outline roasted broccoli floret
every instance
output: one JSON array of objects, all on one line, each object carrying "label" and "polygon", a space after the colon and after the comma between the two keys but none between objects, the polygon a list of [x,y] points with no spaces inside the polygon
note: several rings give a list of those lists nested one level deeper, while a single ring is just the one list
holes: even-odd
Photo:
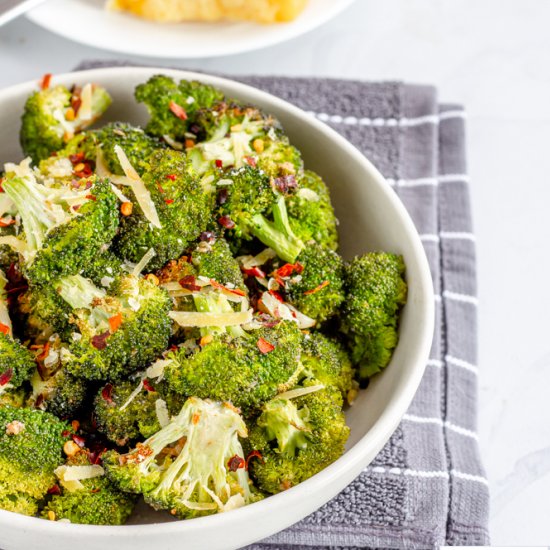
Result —
[{"label": "roasted broccoli floret", "polygon": [[67,460],[66,464],[57,468],[55,472],[59,480],[55,493],[41,511],[39,516],[53,521],[68,520],[72,523],[77,524],[106,525],[120,525],[124,524],[132,512],[135,502],[135,496],[120,491],[106,476],[104,470],[100,465],[91,463],[86,450],[81,450]]},{"label": "roasted broccoli floret", "polygon": [[333,250],[324,248],[311,241],[305,247],[297,259],[301,272],[298,276],[291,276],[286,283],[286,290],[289,302],[304,314],[316,320],[320,323],[329,319],[335,315],[345,299],[344,286],[344,266],[342,258]]},{"label": "roasted broccoli floret", "polygon": [[160,221],[156,227],[146,218],[138,204],[134,204],[132,214],[122,217],[120,230],[114,245],[114,250],[121,258],[137,263],[150,248],[155,249],[155,256],[148,265],[149,270],[159,269],[169,260],[178,258],[184,251],[206,228],[210,219],[213,205],[211,195],[205,192],[200,183],[196,178],[190,165],[183,153],[171,150],[156,152],[150,159],[150,168],[143,176],[143,181],[155,206]]},{"label": "roasted broccoli floret", "polygon": [[[245,167],[228,172],[224,178],[232,183],[228,187],[227,193],[220,208],[219,224],[229,230],[227,234],[230,239],[234,236],[249,238],[255,237],[268,246],[275,250],[278,256],[289,262],[294,262],[304,247],[304,243],[293,233],[289,223],[284,194],[272,186],[268,177],[259,170],[248,167]],[[268,220],[266,216],[270,210],[273,221]]]},{"label": "roasted broccoli floret", "polygon": [[147,82],[136,86],[135,97],[139,103],[145,103],[151,117],[145,129],[149,134],[160,137],[167,136],[169,141],[176,140],[184,140],[187,135],[194,130],[193,125],[198,109],[211,108],[214,103],[223,99],[223,93],[215,88],[201,82],[182,80],[177,84],[171,77],[160,75],[152,76]]},{"label": "roasted broccoli floret", "polygon": [[239,438],[248,436],[245,423],[232,406],[191,397],[186,402],[180,412],[167,426],[126,454],[121,455],[115,451],[108,452],[104,457],[104,464],[110,479],[125,491],[142,493],[149,504],[158,509],[167,509],[180,518],[189,518],[234,509],[260,498],[251,486],[245,466],[246,462]]},{"label": "roasted broccoli floret", "polygon": [[[342,407],[341,394],[336,389],[325,388],[312,379],[303,388],[301,397],[298,388],[293,392],[296,397],[277,397],[265,404],[261,414],[257,419],[255,427],[251,428],[249,444],[252,449],[261,453],[261,459],[250,460],[250,469],[251,475],[261,489],[270,493],[277,493],[299,484],[328,466],[342,455],[349,433]],[[317,390],[308,394],[308,390]]]},{"label": "roasted broccoli floret", "polygon": [[184,398],[170,391],[163,380],[156,380],[147,372],[155,370],[156,365],[160,364],[162,376],[162,365],[167,363],[161,359],[156,362],[145,372],[131,379],[115,383],[109,383],[99,390],[94,402],[94,416],[98,430],[117,445],[122,446],[141,437],[146,438],[150,437],[164,425],[172,415],[177,414],[183,404]]},{"label": "roasted broccoli floret", "polygon": [[35,163],[48,157],[53,153],[63,148],[66,142],[76,134],[96,121],[105,111],[111,103],[111,98],[104,88],[93,84],[87,84],[81,88],[75,86],[72,91],[61,85],[34,92],[27,100],[23,115],[20,136],[21,145],[25,154],[30,156]]},{"label": "roasted broccoli floret", "polygon": [[65,363],[67,370],[75,376],[91,380],[113,380],[118,378],[148,364],[167,348],[171,323],[168,313],[171,307],[170,299],[166,292],[143,278],[129,274],[121,277],[112,284],[108,292],[94,285],[90,280],[78,275],[65,278],[58,281],[60,296],[73,308],[71,319],[74,329]]},{"label": "roasted broccoli floret", "polygon": [[202,109],[198,114],[196,122],[201,130],[199,134],[204,140],[200,139],[188,152],[198,173],[202,174],[215,166],[221,168],[233,167],[237,169],[247,165],[257,167],[271,177],[275,178],[293,176],[300,173],[303,168],[301,157],[297,149],[290,145],[286,136],[282,133],[279,123],[272,117],[264,114],[257,108],[234,103],[218,102],[209,109]]},{"label": "roasted broccoli floret", "polygon": [[67,345],[62,342],[58,335],[53,335],[44,344],[36,346],[36,361],[38,366],[30,379],[31,392],[27,400],[27,406],[47,411],[61,418],[68,419],[77,413],[85,401],[87,393],[87,385],[85,380],[77,378],[67,372],[64,362],[69,352]]},{"label": "roasted broccoli floret", "polygon": [[302,367],[300,362],[301,342],[301,333],[295,323],[284,321],[271,328],[262,328],[232,339],[220,334],[201,349],[190,352],[185,348],[180,348],[176,351],[167,355],[167,359],[173,359],[172,363],[166,366],[165,373],[169,387],[177,393],[222,401],[229,401],[241,409],[248,415],[278,393],[296,385]]},{"label": "roasted broccoli floret", "polygon": [[32,353],[16,339],[14,339],[11,319],[9,314],[8,303],[8,298],[6,289],[7,281],[4,273],[0,269],[0,396],[7,390],[17,388],[30,377],[32,370],[36,367]]},{"label": "roasted broccoli floret", "polygon": [[6,406],[0,408],[0,504],[10,510],[25,513],[34,513],[36,509],[32,502],[43,498],[56,481],[54,471],[63,461],[63,447],[70,431],[68,425],[49,413],[36,410]]},{"label": "roasted broccoli floret", "polygon": [[404,279],[405,265],[401,256],[389,253],[375,252],[356,258],[346,267],[346,299],[342,309],[341,322],[341,331],[347,336],[353,362],[358,366],[361,379],[369,378],[388,365],[398,341],[398,331],[399,313],[407,298],[407,286]]},{"label": "roasted broccoli floret", "polygon": [[304,336],[301,360],[304,367],[303,375],[310,379],[317,380],[325,386],[339,389],[345,402],[352,403],[357,393],[358,385],[354,379],[355,371],[345,346],[336,339],[315,331]]},{"label": "roasted broccoli floret", "polygon": [[322,246],[337,251],[338,245],[337,221],[332,204],[328,188],[320,176],[311,171],[305,171],[303,176],[299,181],[298,190],[287,198],[287,209],[291,227],[295,235],[305,242],[313,240]]},{"label": "roasted broccoli floret", "polygon": [[80,180],[76,189],[53,189],[38,183],[30,169],[25,175],[8,177],[3,183],[3,190],[15,203],[24,231],[19,237],[1,237],[0,241],[11,246],[20,252],[23,272],[30,281],[37,284],[47,283],[65,275],[77,273],[84,268],[115,235],[118,225],[117,199],[111,189],[109,182],[93,177],[88,180]]}]

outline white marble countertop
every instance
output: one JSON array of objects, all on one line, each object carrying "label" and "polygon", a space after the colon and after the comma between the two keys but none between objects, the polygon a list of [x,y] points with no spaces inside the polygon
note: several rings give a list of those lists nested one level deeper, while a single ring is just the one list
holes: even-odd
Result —
[{"label": "white marble countertop", "polygon": [[[358,0],[351,8],[326,25],[302,37],[262,51],[219,59],[188,61],[163,60],[162,64],[239,74],[264,73],[289,75],[346,77],[364,79],[397,79],[438,85],[442,100],[465,103],[468,114],[468,141],[475,228],[478,244],[480,304],[480,444],[492,491],[491,530],[494,545],[550,545],[550,397],[550,340],[544,312],[550,301],[548,294],[550,215],[550,32],[550,3],[543,0],[489,0],[437,2],[433,0]],[[0,87],[37,78],[45,72],[65,72],[84,59],[117,57],[109,53],[71,43],[20,19],[0,30]]]}]

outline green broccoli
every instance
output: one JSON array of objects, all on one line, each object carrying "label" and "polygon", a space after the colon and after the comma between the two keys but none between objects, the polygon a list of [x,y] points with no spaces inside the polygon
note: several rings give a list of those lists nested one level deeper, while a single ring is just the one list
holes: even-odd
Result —
[{"label": "green broccoli", "polygon": [[341,331],[346,335],[351,351],[352,361],[359,367],[359,375],[362,380],[369,378],[387,366],[398,341],[398,331],[399,313],[407,298],[407,286],[404,279],[405,265],[401,256],[382,252],[376,252],[355,258],[346,268],[346,300],[343,305],[341,317]]},{"label": "green broccoli", "polygon": [[31,157],[35,163],[50,156],[54,152],[63,148],[66,142],[79,132],[89,126],[101,116],[111,103],[111,99],[105,88],[92,84],[87,84],[81,88],[74,87],[72,91],[61,85],[34,92],[27,100],[23,115],[20,136],[21,145],[25,154]]},{"label": "green broccoli", "polygon": [[159,225],[154,227],[150,220],[145,217],[139,205],[135,204],[131,215],[122,217],[119,233],[114,244],[114,250],[121,258],[137,263],[150,248],[155,249],[155,255],[148,266],[149,271],[160,268],[169,260],[177,258],[183,253],[188,245],[197,238],[206,228],[210,219],[213,205],[211,195],[205,192],[200,183],[196,178],[190,165],[183,153],[171,150],[156,152],[150,159],[150,168],[143,176],[143,181],[158,213]]},{"label": "green broccoli", "polygon": [[35,367],[34,359],[31,352],[16,339],[13,336],[12,324],[9,312],[6,286],[8,282],[3,272],[0,269],[0,396],[7,390],[19,388],[23,382],[29,379],[32,371]]},{"label": "green broccoli", "polygon": [[210,398],[221,401],[229,401],[248,415],[279,392],[293,387],[296,383],[302,367],[300,362],[301,342],[302,334],[295,323],[284,321],[271,328],[264,327],[239,337],[228,338],[222,334],[214,337],[212,341],[199,350],[190,352],[184,347],[168,354],[166,358],[174,361],[165,367],[165,374],[169,387],[175,392],[182,395],[193,395],[203,398]]},{"label": "green broccoli", "polygon": [[22,271],[32,283],[44,284],[66,275],[77,273],[86,266],[115,235],[118,225],[117,199],[111,189],[109,182],[94,177],[89,180],[79,180],[83,187],[76,189],[53,189],[38,183],[31,171],[23,176],[8,177],[3,183],[3,190],[14,202],[22,221],[24,233],[17,237],[1,237],[0,242],[11,246],[20,252],[22,259]]},{"label": "green broccoli", "polygon": [[285,285],[288,301],[304,314],[321,323],[333,317],[338,311],[345,299],[344,286],[344,264],[342,259],[337,253],[330,249],[326,249],[310,241],[297,258],[301,271],[299,275],[290,276]]},{"label": "green broccoli", "polygon": [[[157,381],[147,378],[147,372],[143,372],[141,375],[132,379],[105,385],[97,394],[94,403],[94,417],[99,431],[119,446],[124,446],[140,437],[150,437],[161,428],[161,422],[166,420],[181,409],[184,398],[171,392],[163,380]],[[152,365],[149,370],[159,363],[163,365],[162,359]]]},{"label": "green broccoli", "polygon": [[336,339],[316,331],[305,335],[303,340],[301,360],[304,368],[304,374],[310,379],[317,380],[326,387],[338,388],[345,402],[352,403],[357,393],[358,385],[354,379],[355,371],[352,362],[344,345]]},{"label": "green broccoli", "polygon": [[322,246],[334,250],[338,250],[338,233],[337,228],[338,224],[331,201],[328,188],[319,175],[311,171],[305,171],[303,177],[299,180],[297,192],[287,198],[287,208],[291,228],[296,236],[305,242],[313,240]]},{"label": "green broccoli", "polygon": [[[119,490],[106,476],[103,468],[98,464],[91,464],[87,451],[81,450],[67,460],[66,464],[55,469],[61,486],[57,485],[57,490],[40,513],[41,517],[54,521],[67,520],[75,524],[106,525],[123,525],[134,509],[135,497]],[[78,477],[83,476],[81,480],[72,480],[65,481],[66,476]]]},{"label": "green broccoli", "polygon": [[168,313],[171,307],[170,298],[165,291],[143,278],[128,274],[117,279],[110,287],[108,292],[94,285],[90,280],[78,275],[67,277],[58,281],[60,295],[72,308],[72,323],[75,329],[65,360],[66,369],[72,375],[90,380],[114,380],[147,364],[165,350],[169,341],[171,323]]},{"label": "green broccoli", "polygon": [[193,125],[198,110],[205,108],[211,108],[214,103],[223,99],[223,93],[215,88],[201,82],[182,80],[177,84],[171,77],[160,75],[152,76],[147,82],[136,86],[135,97],[139,103],[144,103],[150,113],[150,119],[146,127],[146,131],[153,136],[163,137],[167,136],[170,141],[183,139],[194,130]]},{"label": "green broccoli", "polygon": [[259,451],[261,458],[250,461],[250,474],[261,489],[269,493],[277,493],[299,484],[328,466],[342,455],[349,433],[342,407],[342,399],[339,391],[323,387],[314,380],[310,380],[304,387],[291,391],[288,397],[281,395],[266,403],[254,426],[250,431],[249,445],[255,451]]},{"label": "green broccoli", "polygon": [[69,426],[49,413],[36,410],[6,406],[0,408],[0,504],[8,509],[30,513],[36,512],[33,502],[42,499],[56,482],[54,471],[63,461],[63,446],[70,433]]},{"label": "green broccoli", "polygon": [[[294,235],[289,222],[284,194],[278,190],[274,190],[268,177],[262,171],[248,167],[243,167],[226,173],[225,180],[232,182],[228,187],[228,191],[220,210],[219,224],[229,230],[227,234],[229,239],[234,236],[248,238],[255,237],[275,251],[277,255],[286,261],[293,263],[304,247],[304,243]],[[267,220],[266,215],[271,210],[273,221]]]},{"label": "green broccoli", "polygon": [[103,460],[108,476],[123,490],[144,494],[146,502],[158,509],[167,509],[180,518],[190,518],[237,508],[260,498],[254,491],[248,478],[243,450],[239,438],[248,436],[245,423],[232,406],[191,397],[186,402],[177,416],[167,425],[154,435],[126,454],[121,455],[115,451],[107,452]]}]

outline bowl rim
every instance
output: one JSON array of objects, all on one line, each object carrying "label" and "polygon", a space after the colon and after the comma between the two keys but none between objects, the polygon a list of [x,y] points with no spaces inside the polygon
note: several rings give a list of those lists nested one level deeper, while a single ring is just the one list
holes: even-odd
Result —
[{"label": "bowl rim", "polygon": [[[433,337],[435,314],[433,284],[428,261],[419,235],[409,214],[395,192],[375,166],[354,146],[333,129],[296,106],[269,93],[231,79],[203,73],[158,67],[131,67],[102,68],[55,75],[55,80],[61,84],[73,79],[93,81],[100,81],[102,77],[115,75],[122,80],[125,75],[140,76],[145,80],[155,74],[165,74],[176,78],[201,80],[215,86],[240,90],[276,107],[311,127],[312,131],[325,134],[368,172],[373,182],[392,204],[401,218],[411,239],[412,253],[418,260],[420,277],[418,284],[425,293],[425,299],[417,304],[423,321],[414,354],[408,358],[408,380],[384,410],[371,428],[343,456],[314,476],[290,489],[259,501],[226,513],[170,522],[114,526],[85,525],[43,520],[0,509],[0,524],[9,523],[11,528],[17,528],[54,535],[63,533],[96,536],[121,537],[170,532],[189,535],[207,528],[213,529],[221,527],[230,518],[241,523],[246,522],[284,507],[290,507],[304,492],[320,494],[334,479],[341,478],[340,469],[359,471],[370,463],[365,457],[373,450],[379,451],[396,429],[416,393],[428,360]],[[38,84],[34,81],[28,81],[0,90],[0,105],[6,100],[17,98],[34,90]],[[329,495],[316,509],[335,495]]]}]

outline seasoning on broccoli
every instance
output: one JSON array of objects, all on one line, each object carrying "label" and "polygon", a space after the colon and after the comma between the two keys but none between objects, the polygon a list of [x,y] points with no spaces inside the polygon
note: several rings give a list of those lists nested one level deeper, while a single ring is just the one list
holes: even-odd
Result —
[{"label": "seasoning on broccoli", "polygon": [[379,372],[388,365],[398,341],[398,330],[399,312],[406,301],[407,293],[407,286],[404,279],[405,266],[402,257],[391,253],[377,252],[355,258],[346,268],[346,300],[342,308],[341,323],[341,331],[346,335],[351,351],[352,361],[358,366],[360,378],[364,380]]},{"label": "seasoning on broccoli", "polygon": [[162,429],[126,454],[110,451],[104,456],[103,461],[108,476],[121,490],[143,494],[147,502],[157,509],[166,509],[179,518],[190,518],[229,510],[242,506],[260,498],[251,485],[245,466],[245,456],[239,439],[247,436],[246,425],[233,406],[226,404],[191,397],[186,402],[179,413]]},{"label": "seasoning on broccoli", "polygon": [[250,431],[249,445],[255,451],[259,451],[261,459],[250,460],[251,476],[261,489],[269,493],[277,493],[299,484],[328,466],[343,454],[345,444],[349,435],[349,429],[346,425],[340,393],[336,389],[325,388],[314,380],[309,380],[304,386],[277,397],[265,404],[256,424]]},{"label": "seasoning on broccoli", "polygon": [[111,103],[111,98],[105,89],[95,84],[87,84],[82,87],[75,86],[70,90],[64,86],[60,85],[43,89],[32,94],[27,100],[22,118],[22,125],[20,135],[21,145],[26,156],[30,156],[36,164],[62,148],[73,136],[92,124],[104,113]]}]

